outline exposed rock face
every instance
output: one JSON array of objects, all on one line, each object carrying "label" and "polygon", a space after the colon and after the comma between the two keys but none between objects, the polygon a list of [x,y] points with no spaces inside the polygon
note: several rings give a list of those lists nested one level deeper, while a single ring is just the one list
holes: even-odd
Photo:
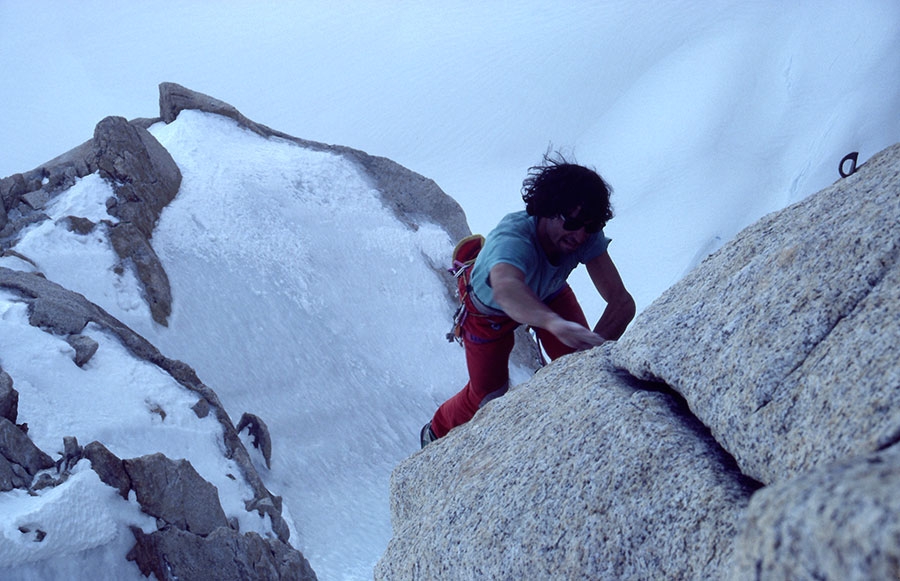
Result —
[{"label": "exposed rock face", "polygon": [[[146,129],[158,121],[172,122],[182,109],[197,109],[229,117],[260,135],[288,140],[306,148],[331,152],[355,163],[399,219],[413,229],[428,221],[444,228],[456,240],[469,233],[461,208],[432,181],[389,160],[344,147],[308,142],[250,121],[229,104],[168,82],[160,86],[160,118],[131,120],[111,116],[99,122],[91,140],[31,171],[0,179],[0,254],[15,256],[32,268],[32,274],[0,267],[0,288],[18,294],[28,305],[29,323],[64,338],[74,351],[74,364],[88,367],[100,345],[84,331],[90,322],[117,338],[133,356],[156,365],[184,387],[202,396],[193,408],[199,418],[212,414],[223,426],[225,456],[234,461],[254,493],[244,508],[269,517],[278,540],[236,530],[236,523],[227,522],[214,490],[189,466],[158,456],[121,460],[97,441],[81,448],[74,437],[64,437],[64,456],[55,462],[28,439],[25,426],[16,426],[17,397],[12,378],[0,370],[0,449],[0,489],[50,487],[61,483],[78,460],[86,457],[103,482],[115,488],[124,499],[133,491],[145,511],[157,517],[160,529],[148,535],[135,529],[136,545],[130,556],[145,574],[154,573],[160,578],[315,579],[315,575],[303,556],[287,544],[290,529],[282,516],[281,499],[266,490],[218,397],[185,363],[165,358],[154,346],[84,297],[45,279],[38,262],[14,249],[19,236],[28,225],[47,220],[46,205],[78,179],[96,172],[110,184],[115,195],[107,201],[108,213],[116,219],[95,221],[82,216],[63,216],[57,224],[81,235],[106,236],[125,267],[133,265],[155,322],[166,326],[172,300],[167,275],[152,245],[152,233],[162,211],[178,192],[182,174],[169,154]],[[246,422],[267,463],[271,456],[271,443],[261,418]],[[442,272],[446,265],[433,265]]]},{"label": "exposed rock face", "polygon": [[216,487],[202,479],[187,460],[171,460],[160,454],[151,455],[124,461],[123,466],[138,500],[144,511],[182,530],[202,536],[206,536],[219,527],[228,526],[227,519],[220,504]]},{"label": "exposed rock face", "polygon": [[[193,369],[182,362],[164,357],[152,344],[83,296],[68,290],[40,276],[0,267],[0,287],[19,293],[29,304],[29,319],[31,324],[59,335],[67,336],[80,333],[89,322],[93,322],[117,337],[134,356],[159,366],[183,386],[205,399],[223,427],[226,451],[238,464],[256,494],[257,500],[268,499],[275,507],[279,504],[263,484],[229,417],[214,392],[200,381]],[[287,525],[275,514],[273,525],[287,541]]]},{"label": "exposed rock face", "polygon": [[37,457],[42,464],[52,465],[52,460],[35,447],[31,441],[20,427],[15,425],[18,405],[18,393],[13,387],[12,378],[0,368],[0,493],[18,488],[26,488],[32,484],[34,472],[29,473],[27,467],[30,458]]},{"label": "exposed rock face", "polygon": [[767,217],[747,229],[664,294],[644,312],[614,352],[617,363],[639,377],[666,382],[685,397],[693,411],[735,457],[744,472],[768,485],[845,456],[873,452],[896,443],[900,437],[900,370],[897,353],[900,337],[900,144],[871,158],[852,176],[795,205]]},{"label": "exposed rock face", "polygon": [[67,337],[67,342],[72,346],[75,351],[75,356],[74,361],[79,367],[83,367],[93,356],[97,352],[99,345],[95,340],[86,335],[72,334]]},{"label": "exposed rock face", "polygon": [[[29,224],[47,218],[42,212],[43,205],[57,193],[69,187],[75,183],[76,178],[83,177],[95,171],[97,167],[91,167],[92,140],[81,145],[35,169],[23,174],[16,174],[0,179],[0,205],[6,209],[0,212],[0,248],[6,248],[20,231]],[[2,216],[5,212],[6,218],[5,223]]]},{"label": "exposed rock face", "polygon": [[18,405],[18,394],[13,387],[12,378],[0,368],[0,417],[5,418],[14,423],[16,422]]},{"label": "exposed rock face", "polygon": [[171,156],[147,130],[131,124],[121,117],[107,117],[97,124],[93,137],[94,162],[102,177],[112,184],[116,195],[116,202],[108,211],[124,222],[132,224],[148,239],[152,237],[152,231],[161,211],[176,195],[181,182],[181,173]]},{"label": "exposed rock face", "polygon": [[[142,284],[153,319],[164,326],[171,311],[171,294],[168,278],[149,241],[161,211],[177,194],[181,180],[180,171],[170,155],[140,123],[130,123],[120,117],[108,117],[96,125],[93,139],[65,154],[26,174],[16,174],[0,181],[0,195],[6,208],[17,208],[12,221],[5,210],[0,218],[0,248],[15,246],[15,236],[28,224],[46,219],[43,208],[53,196],[74,184],[76,178],[97,172],[112,185],[116,198],[109,200],[109,213],[119,219],[117,224],[108,223],[109,235],[114,249],[123,260],[133,264],[138,278]],[[94,228],[79,217],[68,217],[71,229],[82,231]]]},{"label": "exposed rock face", "polygon": [[219,581],[225,579],[255,580],[314,581],[316,577],[308,562],[296,551],[280,541],[267,541],[255,533],[241,534],[234,530],[219,528],[206,537],[189,534],[175,527],[167,527],[147,535],[138,529],[134,531],[138,542],[127,558],[136,562],[144,574],[148,576],[152,573],[159,580],[189,579],[193,581]]},{"label": "exposed rock face", "polygon": [[487,406],[471,421],[402,463],[392,476],[392,515],[395,535],[376,569],[376,579],[482,578],[703,579],[895,579],[900,573],[897,485],[900,468],[900,289],[900,148],[897,144],[874,157],[849,178],[746,229],[643,312],[617,344],[558,360],[530,381]]},{"label": "exposed rock face", "polygon": [[104,483],[116,489],[122,497],[127,499],[132,486],[131,481],[125,469],[123,462],[99,442],[94,441],[84,447],[83,456],[91,462],[92,468]]},{"label": "exposed rock face", "polygon": [[33,443],[23,429],[4,417],[0,417],[0,473],[0,490],[10,490],[14,488],[24,488],[30,486],[35,475],[39,472],[54,466],[53,460]]},{"label": "exposed rock face", "polygon": [[[281,514],[281,500],[266,489],[234,427],[214,392],[200,382],[193,370],[182,362],[168,359],[142,337],[81,295],[70,291],[38,275],[0,267],[0,288],[17,293],[29,304],[29,323],[49,332],[65,336],[70,344],[75,346],[75,365],[91,357],[97,348],[96,343],[80,334],[90,321],[118,338],[134,356],[157,365],[184,387],[200,395],[204,406],[194,406],[199,416],[214,413],[223,428],[225,450],[229,458],[235,461],[255,495],[245,509],[269,516],[279,540],[233,540],[231,532],[222,538],[228,550],[218,550],[219,557],[232,559],[230,551],[251,548],[270,562],[277,554],[282,561],[306,563],[301,554],[287,545],[289,530]],[[197,475],[189,463],[171,461],[160,455],[122,461],[97,442],[91,443],[82,451],[73,440],[61,465],[70,466],[83,456],[88,458],[103,482],[117,489],[125,499],[133,489],[144,511],[186,534],[206,536],[220,528],[231,529],[219,504],[215,488]],[[52,459],[33,444],[24,431],[13,423],[17,399],[12,378],[0,371],[0,408],[7,410],[0,420],[0,490],[38,486],[32,483],[36,474],[55,465]],[[171,545],[155,542],[157,547],[151,554],[171,565],[176,557],[165,557],[164,548]],[[258,543],[274,543],[269,553],[259,552]],[[53,485],[58,481],[50,476],[40,486]],[[252,555],[244,555],[239,558],[255,566]],[[177,567],[194,567],[196,563],[178,562]],[[141,567],[156,567],[147,561]],[[210,558],[207,552],[201,559]]]},{"label": "exposed rock face", "polygon": [[101,176],[112,184],[116,197],[115,203],[111,204],[108,211],[119,219],[119,223],[109,226],[110,239],[118,255],[125,259],[130,259],[145,290],[154,321],[164,325],[171,312],[171,292],[167,275],[149,241],[161,211],[177,194],[181,181],[181,173],[171,156],[146,129],[129,123],[122,117],[108,117],[96,125],[93,141],[93,160]]},{"label": "exposed rock face", "polygon": [[533,380],[489,404],[464,429],[458,429],[401,464],[393,474],[391,490],[394,537],[376,569],[376,579],[716,579],[730,566],[735,525],[756,484],[741,476],[733,462],[672,394],[647,389],[611,368],[606,348],[567,357],[538,373]]},{"label": "exposed rock face", "polygon": [[815,469],[798,477],[763,489],[752,498],[745,522],[736,541],[735,567],[729,577],[735,581],[746,579],[829,579],[884,580],[900,578],[900,496],[896,493],[900,478],[900,448],[893,446],[883,452],[853,457]]}]

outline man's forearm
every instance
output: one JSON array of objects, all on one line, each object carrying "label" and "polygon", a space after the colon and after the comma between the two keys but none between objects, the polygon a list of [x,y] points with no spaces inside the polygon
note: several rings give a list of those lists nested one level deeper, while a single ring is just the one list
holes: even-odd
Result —
[{"label": "man's forearm", "polygon": [[617,340],[624,332],[628,325],[634,317],[636,311],[636,307],[633,298],[627,293],[614,303],[607,304],[606,308],[594,328],[594,332],[609,340]]},{"label": "man's forearm", "polygon": [[508,316],[519,323],[539,328],[548,328],[554,319],[560,319],[561,317],[544,304],[524,283],[519,284],[509,281],[495,285],[494,292],[494,299]]}]

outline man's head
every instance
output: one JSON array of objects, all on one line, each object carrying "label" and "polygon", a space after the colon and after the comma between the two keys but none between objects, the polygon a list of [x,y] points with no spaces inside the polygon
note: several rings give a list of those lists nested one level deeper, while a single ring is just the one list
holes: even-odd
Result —
[{"label": "man's head", "polygon": [[594,170],[568,162],[559,154],[552,156],[546,153],[542,165],[531,167],[522,187],[522,197],[526,204],[526,210],[529,215],[546,218],[557,218],[561,216],[569,218],[567,224],[570,228],[585,224],[589,229],[596,231],[603,227],[613,216],[610,200],[611,188]]}]

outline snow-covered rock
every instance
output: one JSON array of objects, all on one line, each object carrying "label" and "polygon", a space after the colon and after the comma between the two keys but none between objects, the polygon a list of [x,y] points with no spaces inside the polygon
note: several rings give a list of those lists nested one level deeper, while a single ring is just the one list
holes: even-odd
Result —
[{"label": "snow-covered rock", "polygon": [[[402,390],[415,392],[429,410],[435,399],[403,370],[378,368],[392,348],[402,358],[422,347],[462,357],[462,350],[443,339],[453,308],[452,279],[444,270],[454,238],[469,234],[463,211],[431,181],[392,162],[350,148],[307,142],[259,125],[223,102],[167,82],[160,86],[161,117],[129,121],[113,116],[100,121],[91,140],[32,171],[0,180],[8,221],[0,231],[0,403],[17,451],[0,467],[9,506],[0,544],[0,577],[77,577],[80,563],[101,563],[119,579],[152,573],[190,578],[316,578],[299,547],[314,546],[357,575],[370,573],[375,555],[348,555],[330,540],[355,531],[322,532],[290,516],[314,514],[334,523],[359,522],[358,513],[336,518],[323,495],[305,484],[325,473],[305,470],[306,464],[334,462],[318,440],[341,443],[353,433],[319,414],[303,394],[315,394],[323,378],[374,398],[409,402]],[[276,407],[243,414],[236,430],[219,397],[188,363],[164,356],[148,337],[203,368],[220,385]],[[388,455],[360,471],[361,499],[348,498],[369,509],[369,497],[385,499],[367,518],[387,530],[387,478],[393,462]],[[344,372],[321,356],[297,359],[298,327],[310,330],[309,345],[327,354],[336,345],[313,330],[320,327],[337,338],[352,330],[343,349],[364,358]],[[395,336],[392,345],[374,343],[393,329],[376,325],[359,307],[377,310],[383,325],[415,312],[435,339]],[[91,496],[97,519],[66,518]],[[335,304],[307,283],[314,278],[336,288]],[[315,427],[316,422],[338,431],[295,437],[298,425]],[[414,444],[414,429],[391,427],[386,436]],[[161,217],[177,196],[181,210],[169,211],[169,226],[160,230]],[[59,518],[48,519],[50,502],[67,507]],[[267,489],[275,481],[291,502]],[[376,437],[365,442],[380,451],[385,445]],[[300,397],[300,406],[282,401],[285,396]],[[375,487],[369,473],[384,479],[382,488]],[[346,299],[352,283],[360,300]],[[247,302],[233,290],[253,291]],[[28,542],[41,542],[40,551],[28,551]],[[420,414],[407,411],[408,420],[418,424]],[[337,504],[347,514],[347,494]],[[171,285],[166,265],[178,275]],[[298,502],[298,490],[312,499]],[[353,453],[374,458],[365,448]],[[337,401],[359,399],[344,393]],[[270,356],[282,362],[270,369]],[[204,184],[204,171],[215,176]]]}]

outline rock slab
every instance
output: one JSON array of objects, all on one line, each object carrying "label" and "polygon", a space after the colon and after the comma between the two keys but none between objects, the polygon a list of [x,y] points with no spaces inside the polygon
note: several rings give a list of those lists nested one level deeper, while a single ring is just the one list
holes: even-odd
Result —
[{"label": "rock slab", "polygon": [[872,453],[898,442],[900,433],[900,287],[900,143],[872,157],[851,176],[802,201],[754,223],[661,296],[638,317],[613,352],[616,364],[641,378],[665,382],[684,396],[690,407],[747,474],[769,485],[846,456]]},{"label": "rock slab", "polygon": [[720,579],[730,568],[735,525],[756,486],[739,474],[734,463],[670,393],[637,388],[630,379],[617,375],[609,364],[607,348],[563,358],[527,382],[484,407],[473,420],[407,459],[394,471],[391,485],[393,537],[375,572],[375,579]]}]

